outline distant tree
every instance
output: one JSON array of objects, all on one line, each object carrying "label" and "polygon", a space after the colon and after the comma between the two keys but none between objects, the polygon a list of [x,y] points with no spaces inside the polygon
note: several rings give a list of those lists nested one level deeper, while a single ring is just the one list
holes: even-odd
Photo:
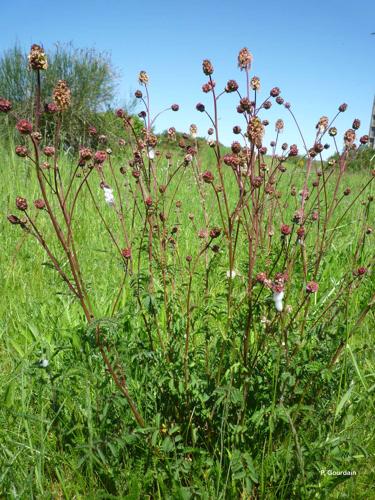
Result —
[{"label": "distant tree", "polygon": [[[72,44],[56,44],[53,50],[46,50],[48,61],[48,69],[42,73],[42,99],[44,103],[50,102],[54,86],[58,80],[66,80],[71,90],[72,104],[64,116],[62,129],[66,146],[74,148],[88,140],[88,129],[90,125],[96,127],[99,133],[108,133],[108,111],[113,107],[118,76],[114,69],[109,54],[90,49],[75,49]],[[12,101],[14,110],[21,118],[30,118],[33,113],[33,96],[28,89],[36,87],[31,83],[36,73],[28,69],[28,53],[23,51],[18,45],[4,52],[0,58],[0,95]],[[8,136],[6,117],[2,116],[0,124],[0,135]],[[46,114],[42,119],[48,122],[49,118]],[[51,128],[46,128],[52,132],[52,121]]]}]

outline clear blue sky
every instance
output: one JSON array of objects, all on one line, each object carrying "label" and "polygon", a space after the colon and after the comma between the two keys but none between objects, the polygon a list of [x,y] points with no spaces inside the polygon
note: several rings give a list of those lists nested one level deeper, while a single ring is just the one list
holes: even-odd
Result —
[{"label": "clear blue sky", "polygon": [[[3,2],[1,9],[2,19],[0,35],[0,46],[2,50],[12,46],[17,42],[27,50],[32,43],[42,43],[47,50],[56,42],[72,42],[77,47],[93,47],[100,51],[108,51],[121,75],[119,86],[119,103],[138,87],[137,78],[139,70],[144,69],[150,74],[153,109],[157,110],[175,102],[180,104],[181,111],[163,116],[158,125],[159,131],[173,125],[180,130],[188,130],[190,123],[196,123],[202,136],[209,125],[204,117],[194,109],[198,100],[208,104],[210,96],[200,92],[205,79],[200,67],[203,58],[211,59],[215,67],[214,77],[219,88],[223,88],[230,77],[243,84],[244,75],[236,68],[236,57],[239,49],[246,45],[254,56],[252,73],[262,78],[262,95],[267,95],[271,87],[279,86],[285,99],[291,103],[308,141],[312,141],[315,123],[322,114],[332,116],[341,102],[348,102],[349,108],[337,124],[341,132],[350,126],[353,118],[362,119],[361,133],[368,133],[370,113],[375,90],[375,36],[369,34],[375,31],[375,9],[373,1],[354,2],[333,0],[309,2],[297,1],[284,2],[266,1],[228,1],[212,2],[191,0],[186,2],[160,1],[93,0],[89,1],[20,0]],[[232,94],[222,98],[220,116],[223,142],[230,143],[233,138],[231,131],[233,125],[241,122],[241,118],[234,110],[237,101]],[[271,121],[269,133],[274,130],[273,123],[278,118],[283,118],[286,124],[283,140],[301,144],[294,126],[283,107],[274,104],[271,110],[262,115]],[[268,132],[267,143],[272,138]]]}]

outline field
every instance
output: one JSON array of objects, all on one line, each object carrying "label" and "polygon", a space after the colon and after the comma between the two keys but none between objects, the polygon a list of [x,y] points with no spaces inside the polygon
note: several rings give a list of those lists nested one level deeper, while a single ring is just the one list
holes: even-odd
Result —
[{"label": "field", "polygon": [[[2,237],[0,327],[0,496],[7,498],[128,498],[214,499],[367,498],[375,497],[375,448],[373,424],[375,378],[374,335],[374,246],[373,159],[359,169],[351,168],[347,157],[354,149],[356,123],[344,134],[344,150],[331,162],[322,160],[323,138],[336,144],[335,131],[322,116],[313,148],[299,154],[296,146],[276,146],[282,122],[276,124],[276,142],[267,152],[261,143],[265,127],[256,114],[264,110],[241,98],[247,129],[229,149],[219,142],[215,93],[208,60],[203,65],[215,107],[207,139],[197,138],[193,127],[185,136],[173,132],[156,137],[145,112],[143,130],[133,131],[133,119],[120,109],[115,114],[128,133],[126,146],[91,131],[90,149],[68,150],[60,136],[61,119],[71,95],[62,82],[54,90],[56,113],[45,137],[38,134],[41,113],[40,88],[36,90],[35,123],[15,121],[22,137],[14,140],[12,118],[9,114],[9,140],[1,146],[0,225]],[[238,59],[247,72],[247,49],[242,49]],[[142,71],[139,80],[147,91],[148,76]],[[233,81],[228,82],[226,92],[235,91]],[[270,95],[277,98],[279,89],[273,88]]]}]

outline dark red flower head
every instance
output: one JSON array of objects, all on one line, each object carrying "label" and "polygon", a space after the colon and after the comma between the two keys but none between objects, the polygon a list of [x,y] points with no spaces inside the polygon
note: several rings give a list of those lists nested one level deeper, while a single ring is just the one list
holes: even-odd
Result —
[{"label": "dark red flower head", "polygon": [[290,147],[289,156],[294,157],[298,155],[298,149],[296,144],[292,144]]},{"label": "dark red flower head", "polygon": [[103,164],[105,161],[107,157],[107,153],[104,151],[97,151],[94,156],[94,162],[97,164]]},{"label": "dark red flower head", "polygon": [[53,102],[49,102],[51,103],[46,103],[44,108],[45,112],[49,114],[53,114],[58,112],[58,106]]},{"label": "dark red flower head", "polygon": [[24,135],[28,135],[31,134],[32,130],[32,124],[26,120],[25,119],[21,119],[16,125],[16,127],[19,132]]},{"label": "dark red flower head", "polygon": [[12,109],[12,105],[10,101],[4,98],[0,97],[0,112],[7,113]]},{"label": "dark red flower head", "polygon": [[214,181],[214,177],[212,173],[213,172],[206,170],[202,175],[202,177],[205,183],[212,183]]},{"label": "dark red flower head", "polygon": [[145,204],[147,207],[151,207],[153,205],[153,201],[151,197],[147,197],[145,200]]},{"label": "dark red flower head", "polygon": [[37,209],[41,209],[40,210],[45,208],[45,203],[43,199],[38,199],[34,201],[34,205]]},{"label": "dark red flower head", "polygon": [[345,112],[348,106],[346,103],[342,103],[339,107],[338,110],[341,112]]},{"label": "dark red flower head", "polygon": [[202,65],[203,73],[208,76],[213,74],[214,70],[212,63],[207,59],[205,59],[204,61],[203,59]]},{"label": "dark red flower head", "polygon": [[55,152],[55,148],[52,146],[46,146],[43,151],[44,153],[47,157],[51,157],[54,156]]},{"label": "dark red flower head", "polygon": [[225,92],[229,93],[237,91],[239,87],[237,82],[234,80],[229,80],[227,83],[225,88]]},{"label": "dark red flower head", "polygon": [[290,234],[291,234],[292,230],[290,226],[286,224],[282,224],[281,227],[281,231],[282,235],[286,236]]},{"label": "dark red flower head", "polygon": [[201,112],[204,112],[205,111],[205,107],[204,104],[200,103],[199,102],[196,106],[196,109]]},{"label": "dark red flower head", "polygon": [[28,207],[27,201],[25,198],[21,197],[17,197],[16,200],[16,207],[21,211],[26,211]]},{"label": "dark red flower head", "polygon": [[209,233],[210,238],[214,239],[220,236],[221,232],[221,228],[217,227],[215,227],[211,229]]},{"label": "dark red flower head", "polygon": [[361,135],[360,142],[362,144],[367,144],[369,140],[369,136],[367,135],[363,135],[362,137]]},{"label": "dark red flower head", "polygon": [[275,97],[279,96],[280,92],[280,89],[277,87],[275,87],[271,89],[270,94],[273,97]]},{"label": "dark red flower head", "polygon": [[172,104],[171,109],[173,110],[171,111],[177,112],[179,109],[179,105],[177,104]]},{"label": "dark red flower head", "polygon": [[306,288],[306,292],[310,294],[315,293],[317,292],[319,287],[318,283],[314,282],[315,281],[311,281],[307,283]]},{"label": "dark red flower head", "polygon": [[20,157],[26,157],[28,153],[28,151],[26,147],[21,145],[17,145],[19,146],[16,146],[15,151],[16,155]]},{"label": "dark red flower head", "polygon": [[352,126],[352,127],[354,130],[358,130],[360,127],[361,123],[359,119],[354,119]]},{"label": "dark red flower head", "polygon": [[123,257],[123,258],[127,260],[131,258],[132,253],[131,252],[131,248],[129,247],[122,249],[121,253]]}]

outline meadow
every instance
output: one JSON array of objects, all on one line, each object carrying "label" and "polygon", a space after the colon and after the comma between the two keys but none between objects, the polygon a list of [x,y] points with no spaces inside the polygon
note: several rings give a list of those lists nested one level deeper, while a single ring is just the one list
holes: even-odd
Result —
[{"label": "meadow", "polygon": [[[65,151],[58,124],[65,111],[60,99],[52,140],[22,132],[22,144],[29,152],[17,156],[13,137],[1,146],[0,227],[2,237],[0,325],[1,398],[0,421],[0,495],[6,498],[205,498],[370,498],[374,496],[375,448],[373,425],[375,372],[373,344],[374,310],[373,162],[358,170],[347,167],[348,150],[353,150],[354,137],[346,133],[344,150],[330,163],[320,157],[325,139],[337,146],[334,131],[322,120],[314,146],[303,153],[276,141],[267,152],[259,141],[265,125],[257,119],[258,108],[241,97],[246,128],[232,148],[223,148],[216,133],[218,127],[214,113],[206,139],[198,138],[193,127],[183,135],[173,132],[156,137],[145,112],[145,128],[124,144],[109,136],[98,140],[96,131],[89,140],[90,153]],[[116,114],[127,131],[132,128],[132,118],[120,109]],[[210,83],[213,70],[205,60],[202,68]],[[63,230],[65,246],[54,229],[54,219]],[[250,65],[239,58],[240,67],[247,76]],[[35,129],[41,112],[37,92]],[[147,90],[148,81],[141,71],[139,82]],[[9,127],[22,129],[9,115]],[[237,91],[229,80],[225,91]],[[66,207],[74,208],[66,219]],[[276,138],[283,123],[276,126]]]}]

